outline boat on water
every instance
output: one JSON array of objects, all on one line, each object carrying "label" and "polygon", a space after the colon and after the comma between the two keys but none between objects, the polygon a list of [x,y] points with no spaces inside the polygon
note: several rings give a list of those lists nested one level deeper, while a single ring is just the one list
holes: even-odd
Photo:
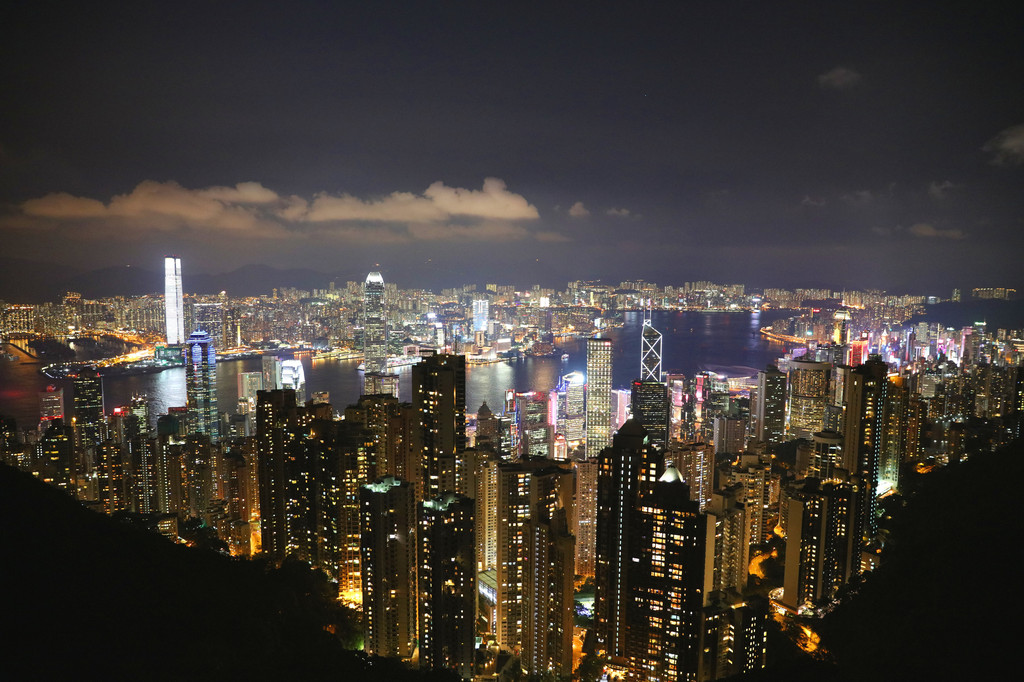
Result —
[{"label": "boat on water", "polygon": [[565,362],[569,360],[569,354],[567,353],[563,353],[561,357],[561,361]]}]

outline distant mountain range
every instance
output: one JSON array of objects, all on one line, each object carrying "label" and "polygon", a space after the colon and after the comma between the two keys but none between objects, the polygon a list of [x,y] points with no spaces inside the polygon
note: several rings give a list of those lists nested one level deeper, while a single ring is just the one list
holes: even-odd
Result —
[{"label": "distant mountain range", "polygon": [[[0,300],[12,303],[38,303],[57,300],[67,291],[80,292],[85,298],[101,298],[115,296],[132,296],[163,293],[163,272],[134,266],[109,267],[93,270],[47,264],[12,258],[0,257]],[[333,279],[339,286],[356,275],[347,275],[342,279],[309,269],[278,269],[264,264],[252,264],[221,274],[184,274],[182,287],[186,293],[211,294],[227,291],[230,296],[253,296],[271,293],[273,288],[292,287],[302,289],[326,288]]]}]

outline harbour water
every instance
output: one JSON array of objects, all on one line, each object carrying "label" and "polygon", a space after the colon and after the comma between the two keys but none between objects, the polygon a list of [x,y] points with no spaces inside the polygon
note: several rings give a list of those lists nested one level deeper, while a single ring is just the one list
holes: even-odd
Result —
[{"label": "harbour water", "polygon": [[[680,373],[689,377],[701,370],[715,371],[732,376],[751,376],[785,352],[786,347],[762,337],[757,330],[789,312],[720,313],[654,311],[651,323],[664,335],[663,370],[668,373]],[[519,391],[551,389],[562,374],[586,370],[585,339],[559,340],[560,351],[551,357],[529,357],[519,361],[467,366],[467,410],[474,413],[484,400],[498,413],[507,388]],[[22,354],[18,361],[0,360],[0,415],[14,417],[19,428],[32,428],[39,419],[39,393],[51,384],[65,386],[66,411],[71,412],[71,383],[52,380],[39,372],[40,363],[32,363]],[[152,416],[185,404],[185,379],[183,367],[157,373],[104,378],[103,386],[105,411],[126,403],[136,394],[149,398]],[[303,358],[308,393],[328,391],[332,403],[339,411],[356,400],[361,392],[362,379],[357,360],[318,360]],[[639,374],[642,313],[626,313],[623,325],[603,332],[613,341],[613,387],[624,388]],[[217,374],[219,409],[225,412],[234,412],[237,398],[237,377],[240,372],[259,371],[262,363],[258,357],[218,363]],[[400,399],[411,399],[411,367],[400,368]],[[88,358],[89,348],[75,349],[80,359]],[[567,360],[560,359],[563,352],[569,355]]]}]

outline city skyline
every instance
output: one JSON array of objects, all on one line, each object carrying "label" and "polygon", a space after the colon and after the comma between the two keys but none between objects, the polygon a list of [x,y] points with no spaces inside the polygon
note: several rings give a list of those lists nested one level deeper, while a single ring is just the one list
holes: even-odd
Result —
[{"label": "city skyline", "polygon": [[472,280],[624,279],[641,260],[648,280],[711,279],[724,270],[778,286],[847,286],[867,280],[884,289],[942,289],[951,280],[977,286],[1022,286],[1016,255],[1023,249],[1019,193],[1024,155],[1024,50],[1016,33],[1021,11],[945,3],[918,8],[861,5],[811,14],[804,6],[673,8],[548,8],[544,15],[475,7],[407,7],[398,12],[310,2],[283,14],[265,6],[236,9],[183,3],[172,16],[154,7],[67,9],[52,17],[36,6],[19,8],[5,24],[3,72],[10,104],[0,116],[0,228],[6,256],[61,267],[145,265],[164,253],[178,253],[194,272],[222,272],[251,262],[356,274],[379,269],[386,281],[411,281],[434,287]]}]

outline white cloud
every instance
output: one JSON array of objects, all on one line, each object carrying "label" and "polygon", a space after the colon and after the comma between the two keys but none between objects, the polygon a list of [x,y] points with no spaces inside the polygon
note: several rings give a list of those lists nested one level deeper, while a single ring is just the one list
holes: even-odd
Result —
[{"label": "white cloud", "polygon": [[606,211],[606,214],[610,216],[628,218],[632,215],[629,209],[623,208],[611,208]]},{"label": "white cloud", "polygon": [[577,218],[581,218],[589,216],[590,212],[584,205],[582,201],[577,201],[572,205],[568,211],[568,214],[572,217]]},{"label": "white cloud", "polygon": [[323,193],[316,196],[309,211],[301,218],[311,222],[340,221],[381,222],[431,222],[443,220],[449,216],[428,199],[408,192],[395,192],[381,199],[366,201],[347,194],[333,196]]},{"label": "white cloud", "polygon": [[1024,124],[1018,124],[1002,131],[984,145],[983,150],[993,154],[992,162],[998,165],[1010,166],[1024,164]]},{"label": "white cloud", "polygon": [[126,237],[153,231],[194,230],[209,234],[221,233],[276,238],[313,234],[322,237],[359,238],[371,243],[389,243],[419,240],[509,240],[542,237],[520,223],[540,218],[537,209],[522,196],[509,191],[503,181],[488,177],[480,190],[451,187],[437,181],[421,193],[394,192],[380,198],[364,199],[347,194],[333,195],[321,192],[310,199],[296,195],[284,196],[255,182],[240,183],[233,187],[185,188],[175,182],[144,181],[128,193],[112,197],[108,202],[59,192],[23,202],[20,214],[6,217],[0,226],[15,229],[58,229],[72,226],[77,234],[96,234],[116,232]]},{"label": "white cloud", "polygon": [[846,90],[854,88],[862,82],[863,78],[861,74],[853,69],[841,66],[838,66],[817,76],[817,81],[820,87],[824,89],[841,90]]},{"label": "white cloud", "polygon": [[535,219],[539,217],[537,209],[528,203],[524,197],[507,191],[505,182],[496,178],[485,178],[482,191],[448,187],[439,181],[432,184],[424,193],[439,209],[453,215],[462,215],[486,218],[512,220]]},{"label": "white cloud", "polygon": [[826,198],[815,199],[809,196],[810,195],[806,195],[801,201],[801,206],[814,207],[821,207],[826,205]]},{"label": "white cloud", "polygon": [[959,229],[936,229],[933,225],[926,223],[918,223],[913,225],[909,228],[909,232],[915,236],[925,238],[943,238],[957,240],[964,239],[966,235]]}]

